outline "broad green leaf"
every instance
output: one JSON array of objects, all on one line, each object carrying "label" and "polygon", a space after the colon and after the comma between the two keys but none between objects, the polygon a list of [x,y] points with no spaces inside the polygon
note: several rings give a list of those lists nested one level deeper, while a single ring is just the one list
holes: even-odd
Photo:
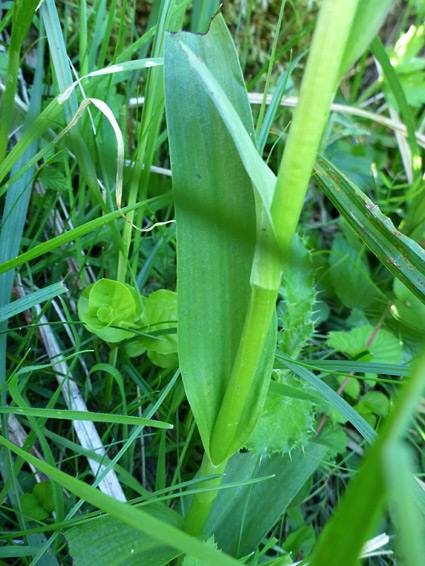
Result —
[{"label": "broad green leaf", "polygon": [[223,487],[228,483],[270,475],[276,476],[268,480],[251,486],[234,487],[231,491],[224,490],[219,493],[213,507],[204,532],[208,535],[214,533],[218,546],[231,555],[243,556],[253,551],[282,515],[308,479],[326,455],[327,447],[315,441],[307,444],[306,448],[294,450],[291,455],[274,454],[266,458],[261,458],[248,453],[236,453],[229,461],[222,484]]},{"label": "broad green leaf", "polygon": [[308,556],[310,553],[316,541],[316,537],[314,529],[312,525],[305,525],[288,534],[282,546],[282,548],[288,552],[292,552],[293,556],[298,557],[301,551],[303,556]]},{"label": "broad green leaf", "polygon": [[[232,40],[222,18],[219,14],[212,22],[207,35],[196,35],[180,32],[166,37],[164,70],[166,105],[177,221],[179,356],[186,393],[197,422],[205,449],[209,453],[210,438],[230,375],[242,333],[251,294],[250,279],[255,246],[256,230],[255,205],[251,182],[234,141],[193,66],[200,60],[199,67],[218,83],[230,102],[238,111],[237,119],[253,153],[259,158],[252,140],[254,136],[252,118],[243,79]],[[241,425],[248,437],[258,417],[269,385],[267,372],[274,349],[272,330],[269,339],[268,358],[259,369]],[[257,172],[257,181],[262,177],[272,191],[273,175],[263,163],[266,173]]]},{"label": "broad green leaf", "polygon": [[329,259],[330,265],[330,277],[336,293],[343,305],[349,308],[358,308],[363,310],[367,309],[376,297],[377,294],[375,288],[371,283],[370,276],[370,271],[367,259],[362,253],[361,246],[354,246],[345,238],[343,234],[339,234],[334,239],[332,245],[332,252]]},{"label": "broad green leaf", "polygon": [[21,508],[24,514],[38,521],[44,521],[55,509],[52,486],[51,482],[47,481],[41,481],[35,485],[31,493],[24,493],[21,498]]},{"label": "broad green leaf", "polygon": [[[167,564],[181,553],[161,542],[157,541],[135,529],[110,516],[104,516],[90,521],[83,521],[81,525],[73,527],[65,532],[65,536],[70,546],[70,553],[76,566],[120,566],[162,566]],[[183,529],[183,519],[174,511],[160,504],[152,504],[147,508],[150,515],[180,529]]]},{"label": "broad green leaf", "polygon": [[[354,328],[349,331],[332,331],[328,333],[327,345],[338,351],[354,356],[359,352],[365,349],[367,344],[374,332],[374,327],[370,325],[365,325],[360,327]],[[396,363],[402,360],[402,348],[398,339],[387,330],[380,329],[376,334],[368,349],[372,357],[371,360],[378,363]]]},{"label": "broad green leaf", "polygon": [[49,516],[49,512],[40,504],[35,496],[31,493],[24,493],[22,496],[20,501],[22,512],[29,517],[37,521],[43,521]]},{"label": "broad green leaf", "polygon": [[328,459],[333,458],[340,454],[344,454],[346,452],[348,439],[344,429],[338,424],[331,423],[330,421],[327,421],[323,427],[320,432],[320,442],[328,447],[328,451],[327,456]]},{"label": "broad green leaf", "polygon": [[35,485],[32,492],[39,504],[43,506],[48,512],[54,512],[55,508],[53,496],[52,486],[51,482],[47,481],[41,481]]},{"label": "broad green leaf", "polygon": [[316,179],[327,196],[351,227],[369,248],[394,275],[404,283],[421,301],[425,303],[425,251],[415,241],[404,235],[394,227],[392,221],[381,212],[378,206],[373,203],[363,192],[354,185],[327,160],[322,156],[317,159],[315,167]]},{"label": "broad green leaf", "polygon": [[425,304],[418,299],[400,280],[394,278],[394,285],[393,283],[394,292],[397,298],[391,308],[392,315],[399,321],[422,335],[425,330]]},{"label": "broad green leaf", "polygon": [[165,368],[170,367],[176,367],[178,364],[178,358],[177,353],[178,349],[176,332],[170,333],[160,332],[166,330],[176,330],[177,324],[177,294],[164,288],[153,293],[144,301],[142,318],[146,325],[142,331],[147,334],[158,334],[155,337],[143,336],[128,343],[125,347],[126,353],[130,356],[140,355],[146,350],[149,358],[155,365]]},{"label": "broad green leaf", "polygon": [[393,3],[393,0],[360,0],[355,17],[354,17],[349,36],[348,36],[340,70],[340,76],[347,72],[367,47],[377,33]]},{"label": "broad green leaf", "polygon": [[359,413],[365,415],[369,413],[373,413],[379,416],[384,417],[388,416],[389,410],[389,400],[387,396],[383,393],[379,391],[368,391],[361,399],[355,408]]}]

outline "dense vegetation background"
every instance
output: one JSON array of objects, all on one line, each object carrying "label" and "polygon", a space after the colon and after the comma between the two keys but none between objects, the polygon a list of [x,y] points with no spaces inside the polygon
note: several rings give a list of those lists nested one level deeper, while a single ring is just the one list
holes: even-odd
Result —
[{"label": "dense vegetation background", "polygon": [[[163,511],[164,506],[185,514],[196,483],[204,450],[178,369],[176,235],[167,124],[160,67],[138,64],[139,60],[162,57],[167,2],[84,0],[77,2],[45,0],[34,16],[26,4],[27,20],[13,21],[13,2],[2,3],[0,30],[0,187],[2,218],[0,241],[0,364],[3,437],[48,464],[122,501],[149,503],[143,509],[181,528],[181,520]],[[307,558],[364,457],[368,443],[353,423],[348,405],[357,412],[357,425],[379,432],[421,347],[425,328],[425,306],[367,247],[327,197],[337,190],[318,170],[312,178],[277,303],[278,335],[271,390],[257,427],[242,452],[232,458],[209,522],[219,548],[252,564],[285,565]],[[425,110],[424,1],[395,1],[380,32],[385,54],[368,50],[341,81],[319,151],[369,198],[361,212],[344,205],[353,217],[377,207],[398,230],[424,247],[425,224],[421,154],[425,143]],[[88,521],[106,508],[75,495],[71,486],[43,473],[3,446],[0,455],[0,564],[82,565],[97,564],[166,564],[177,556],[142,546],[146,541],[122,523]],[[262,156],[277,173],[321,2],[306,0],[225,2],[221,10],[235,44],[250,97],[257,137],[262,135]],[[181,8],[168,28],[204,32],[219,2],[175,2]],[[373,534],[382,536],[363,563],[377,565],[399,564],[393,540],[394,522],[384,513]],[[424,403],[409,424],[409,452],[416,477],[421,480],[425,472]],[[123,140],[122,148],[107,114],[91,106],[67,134],[58,138],[86,96],[103,101],[115,118]],[[137,62],[119,73],[94,76],[79,84],[62,107],[55,98],[80,76],[131,61]],[[105,279],[129,285],[119,290],[97,286],[100,318],[95,320],[88,304],[90,286]],[[124,151],[122,205],[129,220],[144,231],[135,230],[117,211],[117,152]],[[261,93],[283,92],[283,104],[268,115],[268,128],[261,130],[265,115]],[[17,87],[10,107],[5,93],[11,57],[16,60]],[[346,402],[342,405],[325,396],[330,387]],[[396,265],[405,252],[401,248],[385,261]],[[318,391],[314,376],[329,387]],[[425,273],[423,261],[418,259],[417,274]],[[140,313],[137,292],[143,296]]]}]

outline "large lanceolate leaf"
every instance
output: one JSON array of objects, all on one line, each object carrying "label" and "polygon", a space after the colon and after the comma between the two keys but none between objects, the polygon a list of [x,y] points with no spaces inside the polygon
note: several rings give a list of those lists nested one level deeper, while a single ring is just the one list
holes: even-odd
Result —
[{"label": "large lanceolate leaf", "polygon": [[[181,32],[169,35],[166,40],[164,70],[166,107],[177,220],[179,351],[179,358],[186,392],[197,422],[205,449],[209,455],[209,441],[221,404],[240,340],[249,304],[250,292],[250,279],[256,236],[255,204],[251,183],[234,142],[194,68],[187,50],[196,55],[218,83],[232,105],[239,112],[239,117],[250,136],[254,136],[251,113],[242,75],[232,40],[220,14],[213,20],[207,35],[197,35]],[[259,416],[268,387],[267,368],[260,367],[248,402],[250,407],[243,417],[246,430],[252,430]],[[266,347],[269,370],[274,349]],[[271,331],[269,345],[275,337]]]},{"label": "large lanceolate leaf", "polygon": [[294,450],[291,455],[274,454],[266,458],[261,458],[248,453],[236,453],[229,461],[223,481],[224,486],[232,482],[270,476],[271,478],[252,485],[242,485],[219,492],[207,523],[205,533],[209,535],[214,535],[220,549],[234,556],[244,556],[253,551],[287,509],[305,483],[327,455],[328,447],[320,443],[320,436],[317,440],[309,442],[305,448]]},{"label": "large lanceolate leaf", "polygon": [[[179,551],[160,542],[110,516],[104,516],[73,527],[66,531],[65,536],[70,546],[70,552],[75,566],[121,566],[137,566],[141,564],[145,566],[163,566],[170,563],[172,559],[179,555]],[[180,529],[183,527],[183,520],[176,512],[160,504],[149,505],[148,512],[153,516]]]},{"label": "large lanceolate leaf", "polygon": [[396,277],[402,281],[415,296],[425,303],[425,251],[413,240],[397,230],[390,219],[382,213],[378,207],[359,189],[328,161],[323,156],[316,160],[315,168],[316,180],[327,196],[347,222],[369,248]]}]

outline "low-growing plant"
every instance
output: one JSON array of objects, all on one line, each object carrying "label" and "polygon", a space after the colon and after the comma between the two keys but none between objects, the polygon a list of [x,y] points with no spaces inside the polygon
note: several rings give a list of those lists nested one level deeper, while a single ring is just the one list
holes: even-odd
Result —
[{"label": "low-growing plant", "polygon": [[[322,0],[289,132],[278,132],[278,155],[270,167],[262,156],[291,72],[277,80],[272,103],[265,109],[278,37],[275,42],[256,128],[235,45],[216,2],[194,2],[190,31],[181,31],[188,2],[154,1],[148,32],[128,48],[113,52],[110,66],[103,68],[108,45],[104,34],[112,30],[115,2],[106,13],[106,2],[95,2],[92,24],[93,48],[88,41],[86,0],[79,6],[79,48],[82,77],[73,82],[54,0],[45,0],[36,14],[42,62],[45,29],[52,55],[56,97],[36,116],[41,100],[41,83],[35,81],[23,135],[5,158],[19,68],[17,61],[37,6],[17,0],[8,12],[12,25],[0,137],[0,191],[7,194],[0,244],[9,242],[16,221],[17,241],[2,250],[0,320],[6,333],[8,319],[65,292],[62,286],[47,287],[9,304],[15,268],[74,241],[76,252],[70,284],[79,286],[77,330],[73,329],[69,300],[61,304],[75,346],[69,358],[71,368],[91,332],[92,366],[86,373],[86,392],[112,415],[79,411],[73,401],[71,369],[61,364],[58,389],[48,395],[43,387],[30,389],[30,374],[69,360],[62,355],[50,364],[25,364],[28,341],[23,343],[6,378],[6,341],[1,337],[3,494],[17,510],[17,524],[7,529],[27,542],[21,555],[13,540],[0,556],[23,557],[30,563],[59,564],[53,554],[62,533],[76,566],[132,564],[145,566],[258,564],[283,565],[305,558],[311,566],[356,565],[387,506],[396,527],[396,548],[402,564],[419,565],[423,559],[425,492],[413,476],[404,437],[424,389],[425,358],[422,352],[413,366],[399,365],[407,351],[399,337],[408,333],[412,352],[418,354],[425,297],[425,252],[322,154],[331,107],[341,80],[372,43],[373,53],[385,70],[388,57],[376,35],[393,3],[389,0]],[[313,475],[322,462],[332,462],[346,451],[347,437],[340,424],[349,422],[371,447],[318,540],[311,525],[304,525],[300,504],[311,496]],[[29,183],[38,162],[45,185],[65,183],[71,208],[70,229],[18,255],[22,235],[29,204]],[[307,234],[296,234],[312,175],[347,223],[328,248],[329,262],[320,260],[321,244],[312,254]],[[109,461],[80,435],[81,446],[46,429],[46,418],[122,425],[123,443]],[[385,77],[406,123],[417,209],[409,208],[407,231],[416,237],[423,230],[421,181],[417,137],[395,74],[390,69]],[[328,333],[320,347],[351,361],[297,358],[316,338],[315,329],[330,316],[325,294],[352,311],[348,319]],[[147,73],[142,113],[135,134],[132,119],[115,116],[123,101],[116,75]],[[58,465],[48,440],[87,457],[97,476],[93,485]],[[152,180],[154,157],[167,137],[173,192]],[[27,417],[31,432],[20,444],[8,432],[7,414]],[[59,141],[76,157],[81,170],[78,187],[73,185],[70,165],[53,154]],[[167,483],[167,431],[176,423],[174,477]],[[24,461],[51,480],[29,483],[23,493],[19,481]],[[394,402],[379,375],[410,377]],[[273,558],[268,554],[277,544],[277,524],[286,510],[292,526]],[[148,442],[155,457],[154,490],[146,489],[145,449]],[[133,473],[137,441],[145,426],[151,429],[142,439],[142,485]],[[127,139],[123,132],[136,139],[131,168],[125,161]],[[379,329],[391,311],[399,335]],[[72,519],[84,501],[107,514],[91,512]],[[372,325],[365,312],[383,306],[384,316]],[[100,482],[117,475],[126,489],[107,487]],[[65,123],[56,137],[48,131],[64,113]],[[123,9],[117,45],[127,42]],[[364,243],[377,257],[373,278]],[[44,408],[30,407],[34,394],[46,397]],[[101,112],[103,119],[85,115],[90,103]],[[45,459],[29,452],[38,439]],[[61,391],[70,410],[56,409]],[[168,266],[174,262],[174,230],[176,240],[177,276]],[[391,303],[377,281],[395,292]],[[79,253],[90,248],[91,269]],[[72,494],[65,514],[62,489]],[[30,538],[50,530],[54,534],[47,540]],[[101,242],[90,232],[105,225]],[[36,528],[31,521],[51,523],[52,512],[55,524]],[[105,376],[98,384],[89,380],[93,373]],[[48,172],[56,163],[60,181]],[[174,510],[162,502],[178,499]],[[281,26],[285,5],[283,0],[278,22]],[[114,188],[118,210],[112,213]],[[197,431],[204,451],[201,461]],[[125,500],[138,494],[133,506]],[[336,393],[346,392],[351,404]],[[144,217],[151,225],[139,229]],[[352,375],[362,373],[364,385]]]}]

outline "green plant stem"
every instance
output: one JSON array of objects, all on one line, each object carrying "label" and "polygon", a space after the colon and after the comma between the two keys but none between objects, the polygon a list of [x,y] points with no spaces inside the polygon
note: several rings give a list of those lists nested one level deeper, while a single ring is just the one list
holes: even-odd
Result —
[{"label": "green plant stem", "polygon": [[[213,504],[219,490],[213,490],[206,492],[201,492],[194,495],[189,511],[185,519],[185,531],[194,536],[200,536],[204,528]],[[206,488],[219,487],[221,483],[223,474],[227,463],[227,459],[218,466],[213,465],[205,452],[199,472],[199,477],[206,477],[219,474],[218,477],[208,480],[199,484],[199,488]]]},{"label": "green plant stem", "polygon": [[[324,0],[321,9],[301,89],[300,96],[277,179],[271,210],[275,233],[269,227],[264,210],[257,204],[257,241],[251,277],[251,297],[248,313],[236,358],[211,438],[209,466],[216,465],[223,467],[232,453],[238,449],[238,426],[242,413],[249,409],[246,403],[263,351],[274,310],[280,282],[280,268],[285,263],[299,219],[313,165],[339,78],[342,57],[358,2],[351,0],[342,0],[336,4],[333,0]],[[213,491],[207,502],[198,499],[193,503],[188,515],[187,528],[193,529],[197,521],[204,525],[215,496]],[[278,257],[272,242],[275,235],[281,252]],[[201,476],[210,469],[204,462],[201,468]]]},{"label": "green plant stem", "polygon": [[358,2],[354,0],[341,0],[337,2],[330,0],[324,0],[319,15],[316,28],[301,87],[299,99],[295,112],[278,175],[271,209],[271,213],[280,247],[284,256],[288,254],[293,236],[297,227],[315,158],[319,147],[321,137],[329,115],[330,108],[338,82],[341,63],[346,43],[357,7]]},{"label": "green plant stem", "polygon": [[16,90],[20,58],[19,55],[19,50],[14,50],[10,49],[6,79],[6,88],[3,100],[3,107],[0,124],[0,164],[5,158],[8,141],[8,137],[14,109],[14,98]]},{"label": "green plant stem", "polygon": [[[256,129],[256,138],[258,139],[263,122],[266,109],[266,101],[269,90],[272,71],[274,63],[275,63],[276,51],[279,38],[286,0],[281,1],[281,6],[277,26],[275,30],[275,35],[272,47],[269,66],[266,78],[266,81],[263,98],[261,105],[258,119]],[[245,48],[245,41],[244,46]]]},{"label": "green plant stem", "polygon": [[80,64],[80,76],[85,76],[88,72],[88,55],[87,32],[87,4],[86,0],[82,0],[80,3],[79,16],[79,22],[80,26],[79,35],[79,42]]},{"label": "green plant stem", "polygon": [[[113,392],[114,378],[110,373],[106,373],[106,378],[104,396],[105,406],[111,406],[113,397]],[[110,351],[108,363],[114,367],[116,367],[116,363],[118,354],[118,347],[115,345],[113,345]]]}]

